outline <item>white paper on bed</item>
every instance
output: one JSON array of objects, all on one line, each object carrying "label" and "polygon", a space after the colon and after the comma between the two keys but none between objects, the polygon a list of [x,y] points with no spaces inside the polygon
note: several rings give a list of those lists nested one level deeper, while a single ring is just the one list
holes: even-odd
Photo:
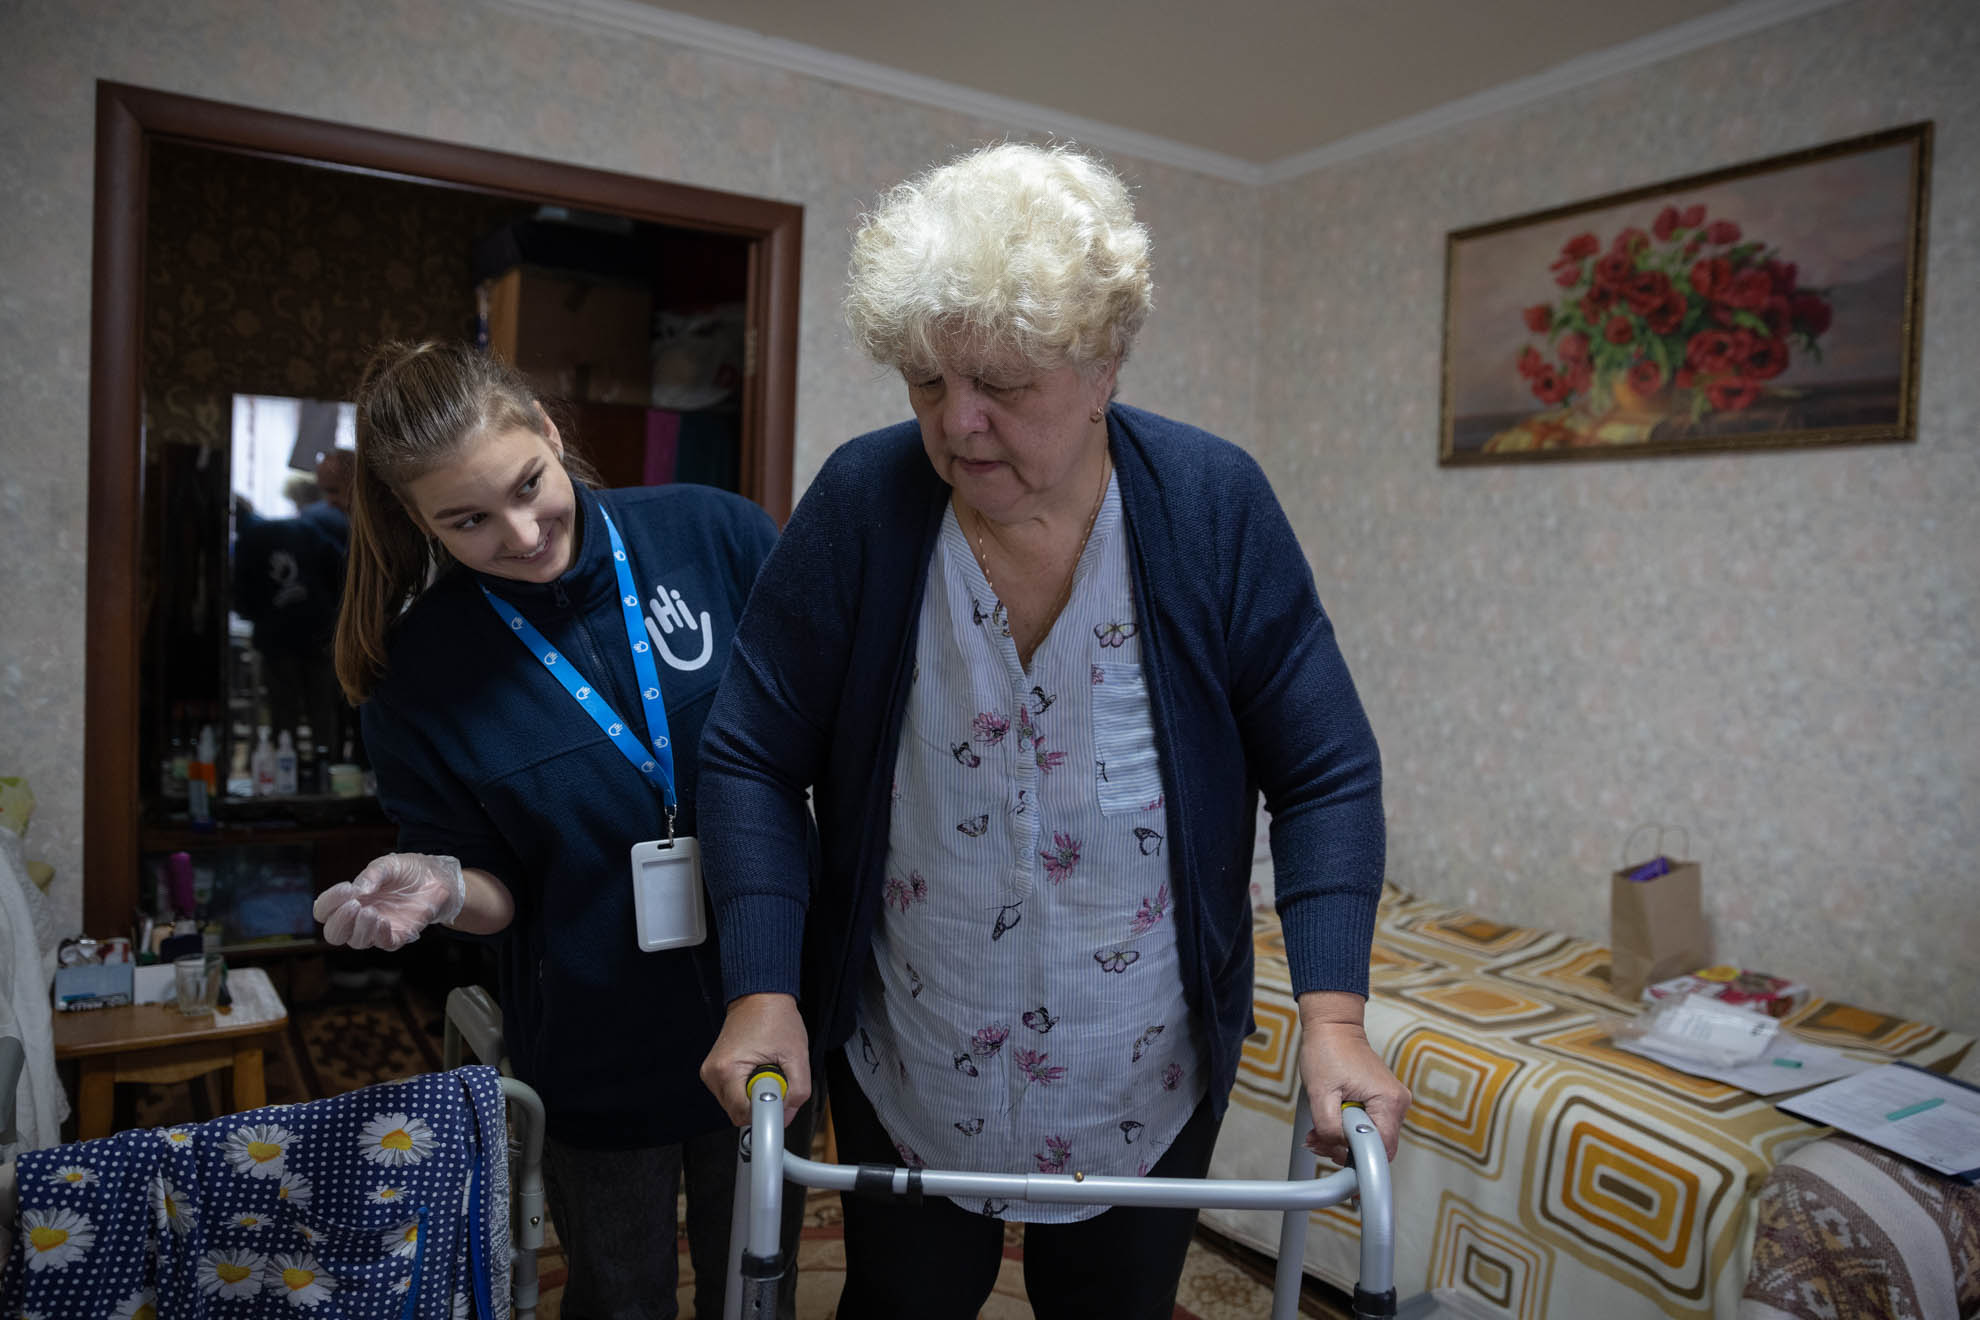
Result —
[{"label": "white paper on bed", "polygon": [[1815,1122],[1825,1124],[1947,1175],[1971,1182],[1980,1176],[1980,1090],[1912,1065],[1896,1063],[1872,1068],[1835,1083],[1777,1102],[1777,1108]]},{"label": "white paper on bed", "polygon": [[1784,1033],[1771,1038],[1763,1055],[1750,1062],[1722,1067],[1704,1063],[1660,1047],[1648,1039],[1616,1039],[1617,1047],[1660,1062],[1678,1071],[1727,1084],[1760,1096],[1767,1096],[1835,1081],[1876,1066],[1853,1059],[1833,1049],[1800,1041]]}]

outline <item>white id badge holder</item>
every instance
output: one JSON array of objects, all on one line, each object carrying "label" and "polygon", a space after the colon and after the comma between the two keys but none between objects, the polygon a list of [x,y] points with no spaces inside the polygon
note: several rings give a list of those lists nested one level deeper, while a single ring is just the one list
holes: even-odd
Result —
[{"label": "white id badge holder", "polygon": [[638,947],[644,952],[655,952],[701,944],[708,936],[698,844],[694,837],[682,835],[668,840],[645,841],[632,846],[630,854]]}]

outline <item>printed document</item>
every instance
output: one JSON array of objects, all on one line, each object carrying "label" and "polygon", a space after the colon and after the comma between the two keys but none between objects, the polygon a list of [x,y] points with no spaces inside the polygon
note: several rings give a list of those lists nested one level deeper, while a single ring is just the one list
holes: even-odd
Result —
[{"label": "printed document", "polygon": [[1778,1108],[1814,1122],[1825,1124],[1942,1173],[1970,1183],[1980,1180],[1980,1089],[1901,1062],[1884,1065],[1777,1102]]}]

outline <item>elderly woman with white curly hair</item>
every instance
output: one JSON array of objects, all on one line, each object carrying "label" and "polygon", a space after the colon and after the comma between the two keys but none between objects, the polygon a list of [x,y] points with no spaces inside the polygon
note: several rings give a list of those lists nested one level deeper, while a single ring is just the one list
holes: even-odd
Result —
[{"label": "elderly woman with white curly hair", "polygon": [[[725,1027],[701,1074],[739,1123],[747,1121],[746,1078],[761,1063],[781,1065],[800,1103],[822,1050],[842,1160],[1003,1171],[1203,1176],[1252,1020],[1249,876],[1260,790],[1270,815],[1278,905],[1305,1031],[1299,1062],[1316,1108],[1315,1149],[1344,1159],[1339,1102],[1363,1100],[1392,1154],[1409,1096],[1368,1046],[1361,1020],[1385,847],[1378,751],[1292,529],[1256,463],[1227,441],[1112,400],[1118,372],[1150,308],[1149,241],[1120,179],[1094,159],[1070,150],[1004,143],[961,158],[892,189],[856,235],[845,314],[862,349],[902,375],[915,419],[853,440],[833,454],[805,495],[756,583],[702,740],[700,808],[728,1002]],[[938,1200],[918,1208],[847,1197],[844,1316],[975,1316],[998,1274],[1005,1220],[1024,1220],[1026,1289],[1039,1316],[1169,1316],[1195,1218],[1189,1211]]]}]

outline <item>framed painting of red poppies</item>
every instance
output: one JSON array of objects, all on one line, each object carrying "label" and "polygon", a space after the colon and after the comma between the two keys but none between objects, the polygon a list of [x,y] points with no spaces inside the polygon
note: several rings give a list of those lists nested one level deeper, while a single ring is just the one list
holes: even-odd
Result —
[{"label": "framed painting of red poppies", "polygon": [[1448,236],[1440,459],[1442,465],[1659,455],[1771,447],[1911,441],[1914,437],[1924,235],[1932,125],[1922,123],[1459,231]]}]

